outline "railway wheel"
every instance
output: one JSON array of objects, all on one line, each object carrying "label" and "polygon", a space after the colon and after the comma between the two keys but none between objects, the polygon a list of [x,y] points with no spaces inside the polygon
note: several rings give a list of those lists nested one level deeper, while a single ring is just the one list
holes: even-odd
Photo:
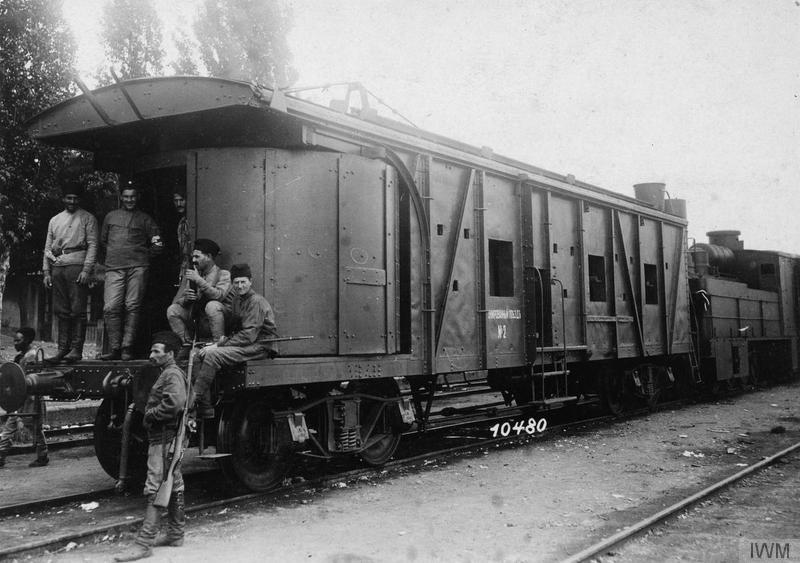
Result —
[{"label": "railway wheel", "polygon": [[[395,452],[400,442],[402,433],[402,425],[398,419],[400,415],[396,406],[393,404],[367,398],[363,398],[361,402],[360,418],[362,441],[367,446],[358,454],[366,463],[373,466],[380,466],[387,462]],[[391,398],[400,396],[399,388],[394,380],[388,379],[374,382],[359,381],[351,382],[347,389],[351,393],[361,393],[374,396]]]},{"label": "railway wheel", "polygon": [[624,374],[620,372],[610,372],[604,374],[601,381],[600,392],[602,404],[606,411],[615,416],[620,416],[626,411],[626,401],[624,385],[625,381]]},{"label": "railway wheel", "polygon": [[228,478],[239,481],[251,491],[266,491],[280,484],[291,465],[293,458],[293,443],[287,422],[276,424],[273,420],[273,411],[285,409],[288,404],[262,397],[241,397],[224,408],[218,429],[217,444],[217,453],[230,453],[231,456],[220,460],[221,469]]},{"label": "railway wheel", "polygon": [[[123,425],[127,410],[123,400],[106,398],[102,402],[97,411],[94,424],[93,439],[96,456],[101,466],[107,474],[114,478],[119,479],[123,432]],[[128,484],[135,486],[143,484],[147,473],[147,452],[149,444],[146,431],[143,425],[143,414],[137,410],[133,410],[131,417],[127,468]]]}]

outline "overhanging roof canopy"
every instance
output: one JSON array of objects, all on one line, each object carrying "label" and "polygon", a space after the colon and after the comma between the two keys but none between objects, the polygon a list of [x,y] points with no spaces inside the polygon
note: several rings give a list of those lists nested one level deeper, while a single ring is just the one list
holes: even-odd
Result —
[{"label": "overhanging roof canopy", "polygon": [[261,90],[248,83],[222,79],[201,77],[162,77],[133,80],[101,88],[62,102],[29,120],[26,125],[28,134],[50,145],[100,152],[129,153],[139,154],[185,148],[223,146],[283,146],[300,141],[300,123],[285,113],[270,110],[268,100],[264,100]]}]

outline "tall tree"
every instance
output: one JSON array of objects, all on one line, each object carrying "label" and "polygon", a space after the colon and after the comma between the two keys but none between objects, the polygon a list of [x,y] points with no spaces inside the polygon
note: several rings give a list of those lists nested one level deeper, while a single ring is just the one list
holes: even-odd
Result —
[{"label": "tall tree", "polygon": [[291,65],[291,53],[288,45],[287,36],[291,23],[291,13],[287,7],[282,7],[277,0],[204,0],[194,27],[196,37],[200,38],[199,47],[202,61],[211,75],[250,81],[272,86],[285,87],[295,82],[297,78],[297,72]]},{"label": "tall tree", "polygon": [[75,49],[73,39],[63,18],[61,0],[1,0],[0,5],[0,219],[0,320],[2,316],[2,299],[10,267],[16,272],[37,271],[41,265],[41,246],[38,237],[42,239],[48,217],[42,212],[58,201],[56,193],[57,175],[65,160],[64,151],[48,148],[34,141],[25,134],[23,121],[70,95],[70,77]]},{"label": "tall tree", "polygon": [[[161,74],[165,52],[162,46],[163,36],[162,25],[154,6],[152,0],[110,0],[104,5],[101,18],[102,34],[106,59],[114,68],[119,78],[123,80]],[[109,83],[113,80],[109,70],[102,70],[98,78],[101,83]]]},{"label": "tall tree", "polygon": [[177,52],[177,57],[169,63],[173,71],[177,75],[197,75],[199,71],[197,61],[194,55],[198,48],[196,43],[185,29],[178,29],[172,33],[172,39]]}]

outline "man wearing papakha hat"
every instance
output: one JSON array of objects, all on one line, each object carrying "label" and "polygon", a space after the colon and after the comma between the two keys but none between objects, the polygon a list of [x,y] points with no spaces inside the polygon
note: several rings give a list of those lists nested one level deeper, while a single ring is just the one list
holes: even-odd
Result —
[{"label": "man wearing papakha hat", "polygon": [[217,342],[224,336],[225,324],[225,309],[223,304],[230,299],[231,277],[229,271],[219,268],[214,262],[221,248],[211,239],[197,239],[194,243],[194,249],[191,256],[193,267],[185,270],[177,293],[167,311],[167,319],[172,330],[181,338],[183,345],[177,359],[182,360],[188,359],[193,333],[210,335],[213,341]]},{"label": "man wearing papakha hat", "polygon": [[57,318],[58,328],[57,340],[58,353],[45,361],[50,363],[75,362],[82,358],[86,329],[86,311],[89,281],[96,261],[98,241],[98,225],[94,216],[80,207],[79,203],[83,190],[78,181],[69,181],[62,186],[62,199],[65,209],[50,219],[47,230],[43,263],[43,280],[45,287],[53,289],[53,309]]},{"label": "man wearing papakha hat", "polygon": [[[268,341],[277,337],[274,313],[271,306],[264,297],[256,293],[252,288],[252,273],[248,264],[234,264],[230,271],[233,287],[233,297],[225,307],[231,321],[232,332],[215,343],[200,350],[202,362],[195,378],[193,392],[195,397],[196,417],[201,418],[213,418],[215,412],[207,394],[216,373],[220,368],[248,361],[266,358],[274,358],[278,353],[276,343]],[[193,402],[190,396],[189,405]]]}]

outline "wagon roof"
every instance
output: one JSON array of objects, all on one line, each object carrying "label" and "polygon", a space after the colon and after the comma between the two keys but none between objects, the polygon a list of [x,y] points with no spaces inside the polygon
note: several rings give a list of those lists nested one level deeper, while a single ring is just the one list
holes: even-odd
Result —
[{"label": "wagon roof", "polygon": [[303,126],[310,126],[309,131],[328,130],[368,144],[386,144],[444,157],[495,170],[506,175],[527,175],[530,180],[557,185],[562,189],[611,201],[685,225],[685,219],[653,210],[634,198],[515,160],[495,154],[489,149],[476,147],[381,117],[362,117],[333,110],[281,92],[246,82],[209,77],[156,77],[130,80],[96,89],[60,103],[30,119],[26,124],[29,135],[51,145],[98,152],[143,154],[175,149],[226,146],[279,146],[313,144]]}]

